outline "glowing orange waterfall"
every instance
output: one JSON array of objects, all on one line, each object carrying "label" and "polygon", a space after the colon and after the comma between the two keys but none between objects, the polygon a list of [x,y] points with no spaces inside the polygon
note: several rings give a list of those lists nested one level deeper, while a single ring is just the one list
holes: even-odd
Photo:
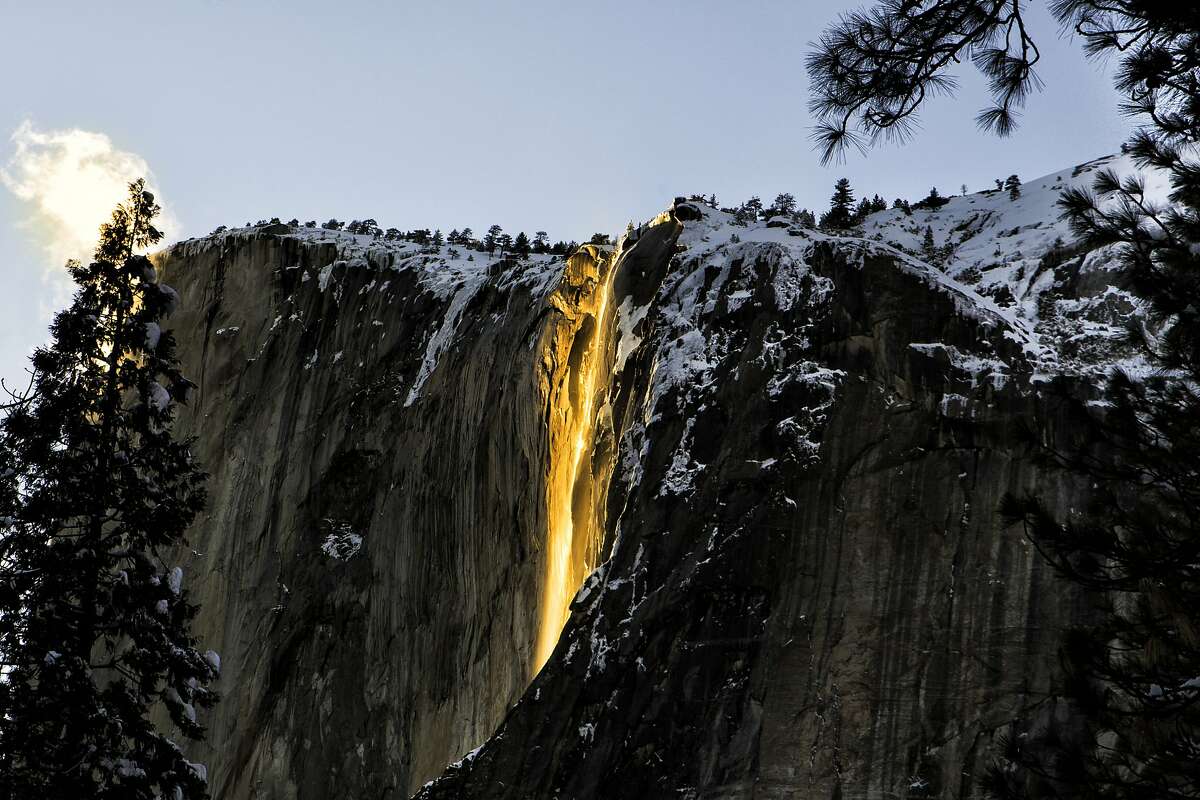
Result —
[{"label": "glowing orange waterfall", "polygon": [[603,541],[603,530],[598,493],[607,480],[598,481],[593,456],[598,416],[607,394],[613,307],[611,300],[615,258],[594,246],[585,246],[568,260],[565,276],[552,301],[562,313],[555,354],[558,365],[549,394],[551,452],[547,491],[547,538],[534,666],[535,675],[550,657],[569,614],[569,604],[585,577],[596,566]]}]

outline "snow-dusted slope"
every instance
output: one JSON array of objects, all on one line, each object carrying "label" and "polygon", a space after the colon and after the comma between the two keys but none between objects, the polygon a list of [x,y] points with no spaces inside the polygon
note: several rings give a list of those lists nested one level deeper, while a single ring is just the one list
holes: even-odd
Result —
[{"label": "snow-dusted slope", "polygon": [[[910,215],[897,208],[869,215],[862,227],[862,235],[872,240],[887,243],[919,259],[926,260],[959,283],[993,299],[1013,324],[1028,334],[1041,352],[1036,358],[1047,372],[1086,372],[1106,369],[1114,363],[1136,369],[1137,361],[1113,343],[1137,308],[1136,300],[1115,285],[1111,252],[1080,253],[1073,245],[1073,236],[1057,205],[1061,192],[1070,187],[1090,188],[1100,170],[1112,170],[1118,175],[1142,174],[1149,200],[1165,202],[1168,189],[1167,175],[1140,170],[1128,156],[1106,156],[1023,183],[1018,199],[999,189],[950,198],[946,204],[934,210],[914,210]],[[923,248],[926,229],[931,230],[935,248],[932,257]]]},{"label": "snow-dusted slope", "polygon": [[[1007,191],[993,190],[953,197],[937,209],[891,209],[871,214],[859,228],[837,237],[802,227],[781,217],[749,224],[736,222],[734,215],[693,204],[701,218],[687,222],[680,241],[694,254],[736,259],[741,251],[776,245],[789,259],[802,263],[816,242],[838,243],[842,247],[860,247],[862,256],[877,254],[898,257],[897,267],[918,276],[939,291],[955,296],[958,308],[989,325],[1006,326],[1008,338],[1019,343],[1038,373],[1045,375],[1105,372],[1115,365],[1135,372],[1144,367],[1138,355],[1120,341],[1129,322],[1141,317],[1138,301],[1118,286],[1112,251],[1082,252],[1067,223],[1061,219],[1058,201],[1062,191],[1072,186],[1090,188],[1100,170],[1113,170],[1117,175],[1142,174],[1150,201],[1165,203],[1168,187],[1166,175],[1139,170],[1127,156],[1108,156],[1024,183],[1019,197],[1012,199]],[[749,287],[729,286],[729,302],[737,303]],[[926,231],[932,235],[933,248],[926,247]]]}]

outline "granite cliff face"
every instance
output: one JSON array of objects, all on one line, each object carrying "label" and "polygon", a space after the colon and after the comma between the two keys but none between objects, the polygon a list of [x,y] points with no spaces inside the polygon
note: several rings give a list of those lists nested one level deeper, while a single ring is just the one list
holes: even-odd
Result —
[{"label": "granite cliff face", "polygon": [[[411,785],[486,737],[529,680],[536,628],[541,534],[546,529],[543,483],[548,441],[536,347],[544,330],[558,326],[545,302],[550,272],[449,275],[417,262],[395,270],[392,253],[347,254],[341,244],[259,233],[177,246],[162,264],[188,304],[175,323],[183,354],[201,390],[183,426],[201,432],[197,450],[211,474],[212,510],[192,535],[194,588],[203,608],[199,631],[225,657],[224,703],[212,720],[207,752],[214,797],[407,796]],[[559,355],[570,342],[557,342],[548,357]]]},{"label": "granite cliff face", "polygon": [[[212,508],[192,532],[188,572],[201,611],[198,633],[223,656],[222,694],[203,751],[215,798],[962,797],[971,795],[995,732],[1014,718],[1054,711],[1037,706],[1055,671],[1058,628],[1086,610],[1053,579],[1016,532],[1003,530],[994,511],[1003,492],[1035,487],[1068,510],[1080,495],[1063,477],[1038,472],[1021,430],[1057,442],[1086,440],[1087,424],[1056,396],[1085,390],[1079,360],[1066,359],[1052,327],[1022,314],[1082,291],[1078,282],[1029,282],[1008,305],[881,240],[828,237],[778,219],[746,226],[697,203],[682,202],[609,248],[589,246],[567,260],[501,261],[286,226],[248,229],[179,244],[161,258],[164,277],[181,291],[184,310],[174,320],[183,360],[201,389],[182,421],[211,475]],[[1110,292],[1096,280],[1073,303]]]}]

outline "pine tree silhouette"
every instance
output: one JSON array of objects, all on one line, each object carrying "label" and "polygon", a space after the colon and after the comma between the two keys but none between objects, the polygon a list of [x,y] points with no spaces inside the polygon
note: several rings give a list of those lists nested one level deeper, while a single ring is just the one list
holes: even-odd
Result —
[{"label": "pine tree silhouette", "polygon": [[1009,199],[1015,201],[1021,196],[1021,188],[1022,184],[1017,174],[1013,174],[1006,179],[1004,184],[1004,188],[1009,194]]},{"label": "pine tree silhouette", "polygon": [[854,218],[853,210],[854,206],[854,196],[848,178],[841,178],[836,182],[830,208],[821,218],[820,224],[821,228],[836,229],[844,229],[849,227],[853,224]]},{"label": "pine tree silhouette", "polygon": [[34,353],[31,392],[12,403],[0,426],[0,653],[6,672],[0,687],[0,784],[11,798],[201,798],[207,796],[205,767],[189,763],[169,735],[150,721],[151,712],[160,708],[185,738],[203,738],[196,710],[217,700],[208,686],[218,677],[219,659],[214,653],[201,654],[189,628],[197,607],[189,603],[182,570],[168,561],[204,500],[203,477],[190,453],[190,441],[176,441],[171,434],[175,403],[184,402],[193,385],[179,371],[172,334],[159,326],[179,301],[173,289],[157,282],[154,266],[140,251],[162,239],[152,222],[159,209],[140,180],[103,229],[92,263],[68,265],[77,288],[72,305],[54,318],[51,344]]}]

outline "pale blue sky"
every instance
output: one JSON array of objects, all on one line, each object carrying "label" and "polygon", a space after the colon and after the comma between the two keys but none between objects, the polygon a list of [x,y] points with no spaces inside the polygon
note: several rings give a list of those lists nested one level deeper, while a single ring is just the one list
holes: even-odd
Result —
[{"label": "pale blue sky", "polygon": [[[950,194],[966,183],[974,192],[1013,172],[1033,178],[1116,150],[1128,131],[1102,67],[1088,62],[1041,12],[1034,22],[1044,57],[1040,70],[1048,88],[1031,100],[1021,130],[1008,141],[981,136],[971,120],[986,101],[978,76],[967,66],[959,98],[932,103],[915,141],[826,169],[810,147],[804,55],[823,27],[858,2],[771,1],[549,2],[317,2],[114,0],[110,3],[0,0],[4,35],[0,55],[0,167],[15,153],[7,135],[28,119],[39,132],[79,128],[108,135],[115,147],[146,159],[185,236],[272,216],[319,219],[375,217],[383,226],[483,229],[495,221],[511,231],[545,229],[555,238],[579,238],[653,216],[678,193],[715,192],[723,205],[789,190],[807,207],[822,208],[837,177],[848,176],[858,193],[919,198],[933,185]],[[0,189],[0,375],[13,376],[31,345],[45,338],[44,246],[19,226],[30,206]]]}]

